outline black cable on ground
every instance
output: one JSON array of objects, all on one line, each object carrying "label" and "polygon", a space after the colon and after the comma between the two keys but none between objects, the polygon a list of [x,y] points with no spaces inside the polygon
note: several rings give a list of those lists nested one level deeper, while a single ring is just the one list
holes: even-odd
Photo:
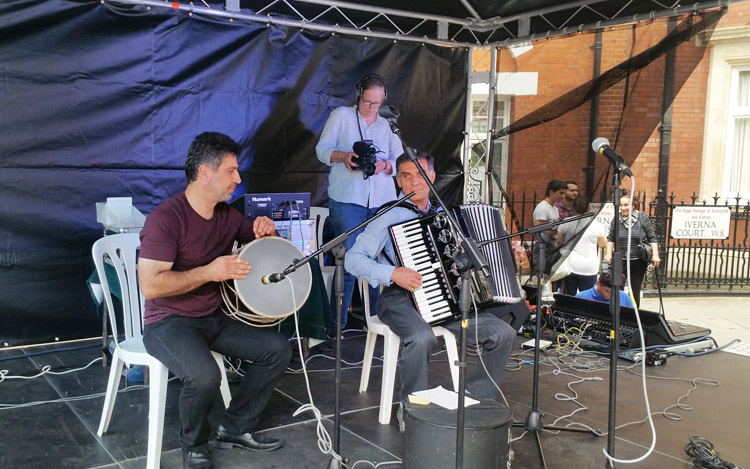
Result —
[{"label": "black cable on ground", "polygon": [[690,442],[686,445],[685,450],[688,456],[693,458],[694,466],[698,468],[737,469],[742,469],[741,467],[727,461],[723,461],[719,456],[719,453],[714,450],[714,445],[706,439],[700,436],[689,436]]}]

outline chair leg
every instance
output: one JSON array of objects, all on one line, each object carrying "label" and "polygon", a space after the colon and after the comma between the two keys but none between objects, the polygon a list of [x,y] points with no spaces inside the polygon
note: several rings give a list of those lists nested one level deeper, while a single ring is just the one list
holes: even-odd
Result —
[{"label": "chair leg", "polygon": [[160,465],[160,459],[162,447],[162,440],[168,379],[168,370],[164,365],[150,367],[149,400],[148,446],[147,460],[146,469],[158,469]]},{"label": "chair leg", "polygon": [[378,334],[370,330],[368,330],[365,347],[365,351],[362,366],[361,376],[359,390],[360,393],[365,392],[369,384],[369,380],[373,356]]},{"label": "chair leg", "polygon": [[456,364],[458,360],[458,354],[456,340],[454,335],[449,333],[443,336],[445,343],[448,361],[454,389],[455,393],[459,391],[459,372],[458,367]]},{"label": "chair leg", "polygon": [[226,372],[226,368],[224,362],[223,355],[212,350],[212,354],[218,365],[220,370],[221,376],[221,382],[220,389],[224,404],[225,408],[228,408],[231,400],[231,395],[230,391],[227,377]]},{"label": "chair leg", "polygon": [[114,405],[116,399],[123,368],[126,364],[119,358],[119,351],[116,347],[114,350],[110,367],[110,371],[102,414],[97,434],[101,436],[107,431],[111,418]]},{"label": "chair leg", "polygon": [[383,370],[381,389],[381,398],[379,416],[379,423],[385,425],[389,424],[391,417],[394,390],[400,340],[394,333],[390,332],[384,336],[384,347]]}]

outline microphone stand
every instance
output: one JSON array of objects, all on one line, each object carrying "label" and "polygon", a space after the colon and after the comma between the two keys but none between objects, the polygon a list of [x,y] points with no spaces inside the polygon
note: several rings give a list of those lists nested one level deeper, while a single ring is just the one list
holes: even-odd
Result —
[{"label": "microphone stand", "polygon": [[445,215],[456,234],[457,240],[457,250],[453,257],[455,264],[461,275],[461,281],[459,299],[459,307],[461,314],[460,350],[457,364],[459,371],[459,381],[457,419],[456,457],[456,469],[463,469],[464,428],[465,416],[466,352],[468,321],[468,313],[471,306],[471,293],[470,289],[471,269],[473,268],[483,272],[486,276],[490,275],[487,261],[474,240],[463,235],[459,225],[435,189],[411,148],[406,144],[396,123],[397,114],[387,118],[392,131],[400,140],[405,151],[420,173]]},{"label": "microphone stand", "polygon": [[594,216],[594,213],[580,215],[566,218],[535,226],[509,236],[532,234],[536,236],[537,256],[536,268],[537,282],[536,306],[533,371],[534,377],[533,381],[532,404],[531,408],[524,423],[514,423],[512,427],[522,427],[533,435],[537,450],[539,461],[542,468],[547,467],[541,444],[540,433],[546,429],[551,430],[593,434],[599,436],[595,431],[586,429],[550,426],[545,426],[542,422],[543,414],[538,411],[539,391],[539,374],[540,346],[542,323],[541,319],[542,315],[542,286],[545,267],[545,243],[541,236],[542,233],[559,225]]},{"label": "microphone stand", "polygon": [[[615,431],[617,366],[620,337],[620,289],[623,285],[623,267],[624,261],[630,262],[629,258],[624,260],[622,255],[619,236],[620,198],[624,195],[624,191],[620,189],[621,173],[627,176],[633,177],[632,171],[625,165],[624,159],[611,148],[606,138],[596,138],[592,144],[592,149],[596,152],[602,153],[609,161],[613,170],[613,204],[614,208],[613,227],[615,235],[614,240],[614,248],[610,262],[611,289],[614,294],[610,297],[609,311],[612,318],[610,361],[609,405],[608,412],[608,437],[607,454],[614,459],[615,453]],[[613,468],[612,460],[608,458],[606,468]]]},{"label": "microphone stand", "polygon": [[[621,166],[612,162],[613,174],[612,180],[614,213],[613,220],[615,237],[614,238],[614,248],[610,264],[611,288],[612,294],[610,298],[609,309],[612,320],[610,360],[610,373],[608,419],[608,434],[607,455],[615,457],[615,432],[617,367],[620,336],[620,289],[623,285],[623,258],[621,250],[619,235],[620,199],[625,193],[620,189],[621,175]],[[614,468],[611,460],[607,458],[607,468]]]},{"label": "microphone stand", "polygon": [[[320,254],[331,251],[334,255],[336,260],[334,279],[336,303],[336,343],[335,352],[336,356],[335,371],[334,433],[333,438],[333,451],[338,455],[340,450],[340,402],[341,370],[341,350],[342,316],[344,289],[344,282],[343,278],[344,270],[344,258],[346,249],[343,243],[355,232],[404,202],[413,196],[415,192],[411,192],[398,200],[387,208],[377,213],[371,218],[326,243],[314,252],[300,259],[294,259],[291,265],[279,273],[272,274],[267,276],[271,282],[279,282],[295,271],[315,258]],[[328,469],[337,469],[342,467],[342,461],[333,457],[329,463]]]}]

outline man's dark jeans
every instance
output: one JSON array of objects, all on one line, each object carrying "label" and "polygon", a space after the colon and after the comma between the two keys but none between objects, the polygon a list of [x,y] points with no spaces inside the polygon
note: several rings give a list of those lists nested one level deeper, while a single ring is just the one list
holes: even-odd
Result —
[{"label": "man's dark jeans", "polygon": [[234,320],[219,310],[207,316],[194,318],[173,315],[145,327],[144,342],[147,351],[162,362],[181,381],[183,386],[179,401],[179,410],[181,422],[180,442],[187,449],[204,447],[207,443],[211,432],[208,417],[221,383],[221,374],[211,353],[211,349],[231,357],[250,361],[243,379],[220,423],[230,432],[240,434],[253,430],[269,400],[275,386],[290,361],[291,349],[288,339],[269,328],[255,328]]}]

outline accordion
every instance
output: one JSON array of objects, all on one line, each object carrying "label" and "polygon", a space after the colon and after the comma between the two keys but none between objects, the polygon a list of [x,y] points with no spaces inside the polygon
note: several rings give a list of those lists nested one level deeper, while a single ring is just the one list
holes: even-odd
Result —
[{"label": "accordion", "polygon": [[[458,300],[461,278],[453,259],[457,246],[457,237],[445,214],[438,213],[391,226],[390,233],[399,266],[407,267],[421,273],[423,282],[422,287],[413,293],[413,299],[417,310],[428,323],[435,324],[460,316]],[[472,292],[476,302],[481,305],[518,303],[522,298],[521,289],[517,279],[515,262],[508,239],[486,243],[480,249],[489,263],[490,276],[486,276],[481,272],[472,271]],[[477,204],[457,206],[453,211],[463,235],[477,242],[492,240],[506,235],[499,210],[495,207]]]}]

